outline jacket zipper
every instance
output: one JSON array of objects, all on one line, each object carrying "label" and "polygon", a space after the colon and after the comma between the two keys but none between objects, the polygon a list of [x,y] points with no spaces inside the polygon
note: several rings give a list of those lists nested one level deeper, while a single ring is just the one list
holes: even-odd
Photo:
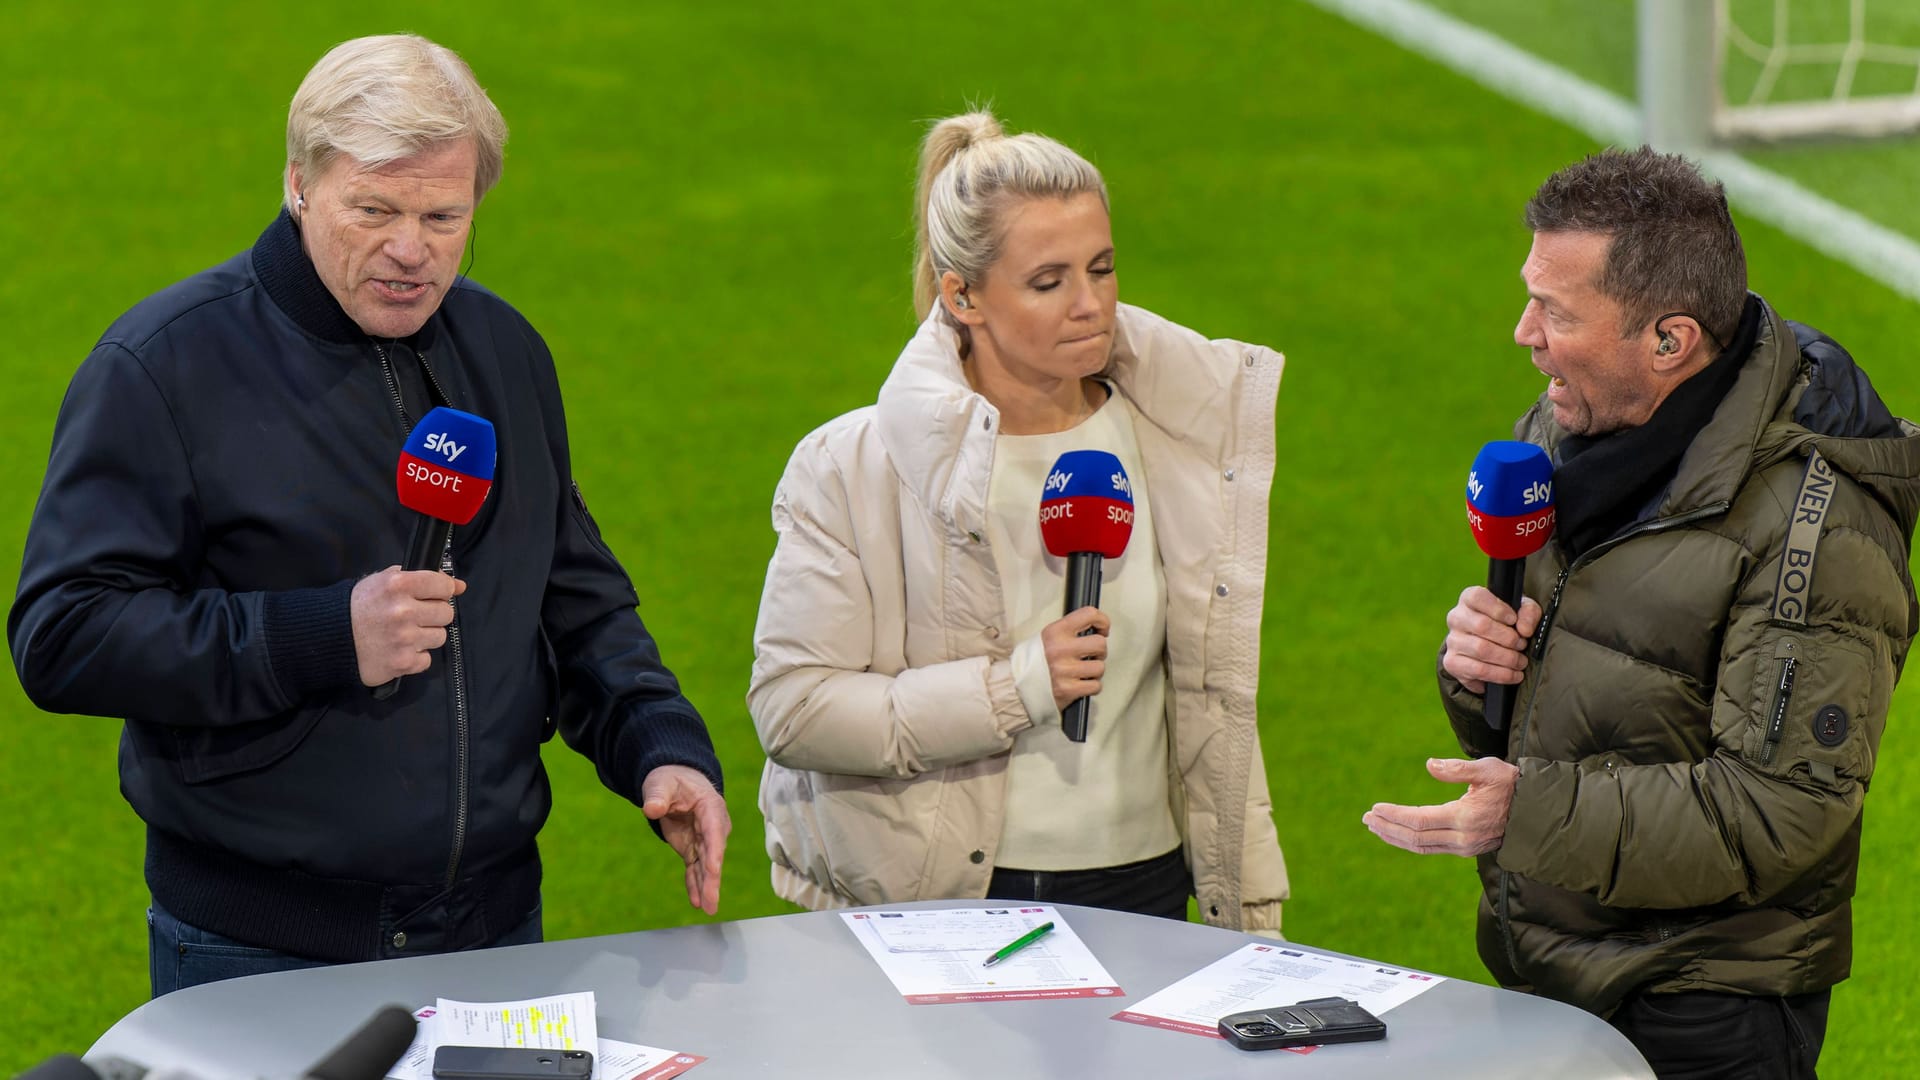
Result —
[{"label": "jacket zipper", "polygon": [[1786,716],[1795,684],[1797,664],[1797,640],[1783,637],[1775,649],[1776,670],[1775,691],[1761,753],[1761,764],[1770,766],[1783,736]]},{"label": "jacket zipper", "polygon": [[396,373],[392,365],[388,352],[376,342],[374,347],[380,360],[384,378],[397,413],[401,421],[404,437],[410,433],[411,425],[401,392]]},{"label": "jacket zipper", "polygon": [[[469,725],[461,633],[457,603],[451,598],[448,603],[455,607],[455,617],[448,627],[447,647],[455,710],[455,775],[456,805],[454,830],[445,883],[450,889],[456,881],[468,825],[470,772]],[[451,553],[451,535],[442,555],[441,570],[449,576],[454,575],[454,565]]]},{"label": "jacket zipper", "polygon": [[[454,696],[455,718],[456,804],[454,830],[445,883],[450,889],[457,879],[470,817],[470,722],[464,672],[464,658],[457,600],[450,598],[449,603],[454,609],[454,620],[449,624],[447,648],[450,678]],[[436,403],[449,403],[451,399],[438,381],[423,351],[416,356]],[[451,552],[452,534],[451,529],[442,556],[442,571],[452,577],[455,568]]]},{"label": "jacket zipper", "polygon": [[[1560,570],[1531,645],[1532,659],[1537,663],[1543,655],[1547,635],[1562,599],[1566,582],[1573,569],[1573,563]],[[1511,969],[1517,976],[1520,971],[1517,947],[1511,927],[1509,899],[1511,886],[1511,874],[1503,869],[1500,875],[1498,917],[1501,934]],[[1532,707],[1537,691],[1537,681],[1534,695],[1530,695],[1518,731],[1518,745],[1524,749],[1531,719]]]},{"label": "jacket zipper", "polygon": [[[1547,636],[1562,600],[1566,583],[1572,573],[1608,550],[1630,539],[1675,528],[1695,521],[1725,513],[1732,503],[1719,502],[1683,515],[1647,523],[1588,550],[1560,571],[1531,645],[1532,659],[1537,662],[1543,658]],[[1497,916],[1503,942],[1511,968],[1517,976],[1520,970],[1516,944],[1511,925],[1510,910],[1511,873],[1503,869],[1500,873],[1500,886]],[[1517,745],[1524,752],[1538,687],[1537,679],[1519,725]]]},{"label": "jacket zipper", "polygon": [[[455,615],[448,627],[447,653],[449,664],[449,677],[454,699],[454,731],[455,795],[454,825],[445,883],[450,888],[456,882],[469,823],[470,753],[470,729],[458,605],[456,600],[450,599]],[[411,424],[388,351],[376,342],[374,346],[391,396],[404,428],[410,432]],[[428,364],[424,353],[417,353],[420,367],[436,401],[450,401]],[[441,554],[441,571],[451,577],[454,572],[450,534]]]},{"label": "jacket zipper", "polygon": [[[1563,568],[1558,576],[1551,594],[1549,603],[1543,614],[1533,639],[1531,651],[1533,660],[1537,661],[1543,656],[1546,637],[1562,598],[1565,584],[1572,570],[1572,565]],[[1530,719],[1530,711],[1523,719]]]}]

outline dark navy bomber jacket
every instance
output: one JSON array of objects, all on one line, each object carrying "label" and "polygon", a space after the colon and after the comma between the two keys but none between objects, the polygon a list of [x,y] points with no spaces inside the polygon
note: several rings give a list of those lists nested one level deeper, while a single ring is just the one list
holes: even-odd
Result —
[{"label": "dark navy bomber jacket", "polygon": [[[485,945],[522,924],[538,908],[540,869],[535,838],[552,805],[539,748],[555,732],[593,761],[606,786],[638,804],[642,779],[659,764],[685,764],[722,783],[710,737],[636,613],[637,593],[590,518],[572,476],[560,391],[549,349],[520,313],[484,288],[460,281],[414,338],[379,342],[360,332],[319,280],[284,212],[250,250],[150,297],[117,320],[76,372],[62,407],[7,629],[14,662],[28,696],[46,711],[125,718],[120,754],[121,791],[148,826],[146,876],[156,902],[184,921],[249,944],[341,963]],[[452,531],[453,571],[467,582],[449,644],[385,701],[359,682],[348,605],[355,580],[401,561],[420,516],[396,501],[395,466],[409,427],[440,399],[494,423],[499,445],[493,490],[477,517]]]}]

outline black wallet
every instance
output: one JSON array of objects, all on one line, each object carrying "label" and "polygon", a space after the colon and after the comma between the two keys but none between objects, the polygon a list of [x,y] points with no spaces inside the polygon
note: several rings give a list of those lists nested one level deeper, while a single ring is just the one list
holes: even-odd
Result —
[{"label": "black wallet", "polygon": [[1337,997],[1301,1001],[1292,1005],[1235,1013],[1221,1018],[1217,1025],[1222,1036],[1242,1050],[1258,1050],[1377,1040],[1386,1037],[1386,1024],[1354,1001]]}]

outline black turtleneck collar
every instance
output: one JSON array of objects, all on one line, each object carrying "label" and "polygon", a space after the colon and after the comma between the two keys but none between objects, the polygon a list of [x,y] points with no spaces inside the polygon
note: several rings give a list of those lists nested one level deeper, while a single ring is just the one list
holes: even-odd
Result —
[{"label": "black turtleneck collar", "polygon": [[1676,387],[1643,425],[1599,436],[1566,435],[1558,444],[1556,538],[1570,558],[1575,558],[1651,513],[1674,480],[1683,457],[1728,394],[1757,343],[1763,318],[1763,304],[1750,293],[1734,338],[1711,363]]},{"label": "black turtleneck collar", "polygon": [[[372,340],[346,313],[322,281],[302,245],[299,229],[290,214],[283,209],[257,240],[250,255],[255,274],[271,300],[302,328],[321,340],[343,344],[364,344]],[[438,312],[411,338],[405,339],[416,351],[423,350],[438,317]]]}]

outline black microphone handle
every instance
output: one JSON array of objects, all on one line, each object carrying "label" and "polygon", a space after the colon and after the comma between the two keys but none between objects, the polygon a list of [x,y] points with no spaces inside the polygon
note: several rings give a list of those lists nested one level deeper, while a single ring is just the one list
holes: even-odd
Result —
[{"label": "black microphone handle", "polygon": [[305,1072],[307,1080],[382,1080],[414,1041],[418,1023],[407,1009],[395,1004],[383,1007]]},{"label": "black microphone handle", "polygon": [[[443,557],[453,523],[424,513],[419,515],[411,535],[403,568],[407,571],[441,570]],[[400,679],[396,678],[373,689],[373,695],[376,700],[387,700],[397,692]]]},{"label": "black microphone handle", "polygon": [[402,567],[407,571],[436,570],[442,569],[442,558],[449,539],[452,526],[451,522],[422,513],[410,539],[406,560]]},{"label": "black microphone handle", "polygon": [[[1489,559],[1488,590],[1518,613],[1522,601],[1525,559]],[[1518,685],[1488,682],[1486,686],[1484,715],[1489,726],[1496,731],[1505,730],[1512,716]]]},{"label": "black microphone handle", "polygon": [[[1088,606],[1098,606],[1101,588],[1103,556],[1098,553],[1070,553],[1067,563],[1067,580],[1064,615]],[[1070,702],[1062,711],[1062,729],[1068,740],[1076,742],[1085,742],[1088,736],[1090,697],[1083,697]],[[1082,635],[1092,634],[1093,630],[1090,626]]]}]

